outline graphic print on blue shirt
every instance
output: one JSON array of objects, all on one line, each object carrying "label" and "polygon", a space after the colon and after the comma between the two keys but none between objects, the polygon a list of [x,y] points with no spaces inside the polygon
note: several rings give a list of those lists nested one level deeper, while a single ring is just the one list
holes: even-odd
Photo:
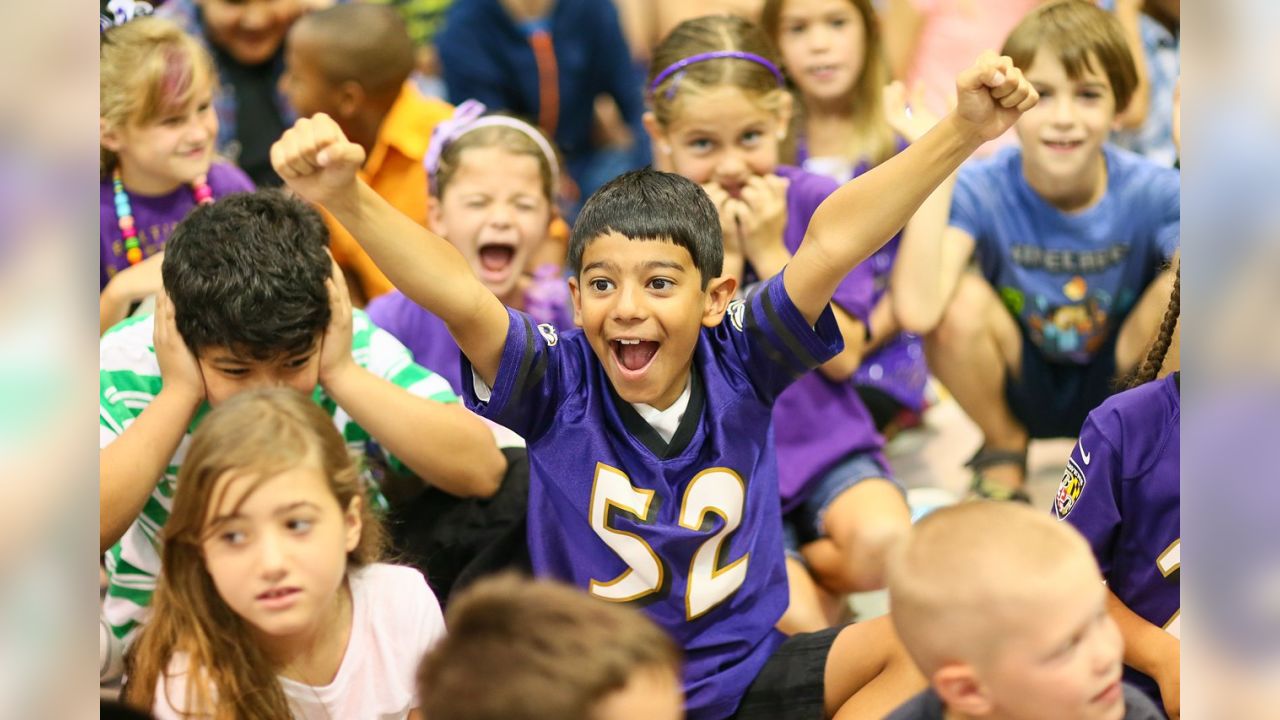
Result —
[{"label": "graphic print on blue shirt", "polygon": [[[778,274],[746,301],[735,301],[719,326],[703,329],[693,359],[689,405],[671,442],[666,444],[615,391],[581,330],[558,334],[512,309],[506,343],[490,399],[482,402],[471,385],[464,390],[470,408],[510,428],[528,440],[531,480],[527,542],[535,573],[565,580],[606,599],[635,603],[684,647],[687,708],[691,719],[728,717],[783,637],[773,627],[788,603],[777,478],[770,423],[772,402],[792,381],[841,351],[844,342],[829,308],[812,327],[790,301]],[[464,378],[472,375],[464,358]]]},{"label": "graphic print on blue shirt", "polygon": [[961,167],[954,194],[949,224],[973,236],[980,270],[1031,339],[1051,361],[1088,363],[1120,325],[1148,285],[1171,258],[1180,238],[1180,179],[1177,171],[1159,166],[1135,154],[1110,146],[1103,146],[1108,184],[1104,196],[1092,207],[1073,213],[1062,212],[1043,199],[1027,182],[1023,173],[1021,148],[1007,148],[991,158]]}]

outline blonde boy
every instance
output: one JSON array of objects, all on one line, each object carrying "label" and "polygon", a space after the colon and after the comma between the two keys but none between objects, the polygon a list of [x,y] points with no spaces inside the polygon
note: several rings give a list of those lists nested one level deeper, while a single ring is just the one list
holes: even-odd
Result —
[{"label": "blonde boy", "polygon": [[1105,587],[1087,542],[1071,528],[1024,506],[986,501],[938,510],[920,522],[892,555],[889,570],[891,617],[902,641],[931,686],[890,715],[890,720],[983,718],[989,720],[1132,720],[1163,717],[1147,697],[1121,682],[1123,645],[1118,629],[1107,613]]}]

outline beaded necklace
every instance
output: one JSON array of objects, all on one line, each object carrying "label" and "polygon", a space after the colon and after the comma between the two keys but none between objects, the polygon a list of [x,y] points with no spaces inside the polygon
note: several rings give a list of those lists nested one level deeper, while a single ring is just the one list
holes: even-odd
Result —
[{"label": "beaded necklace", "polygon": [[[130,265],[135,265],[142,261],[143,257],[137,234],[138,233],[129,199],[124,187],[120,170],[118,166],[112,173],[112,181],[116,214],[126,250],[125,254]],[[198,205],[210,204],[214,200],[212,190],[206,180],[206,176],[202,174],[196,177],[191,184],[195,200]]]}]

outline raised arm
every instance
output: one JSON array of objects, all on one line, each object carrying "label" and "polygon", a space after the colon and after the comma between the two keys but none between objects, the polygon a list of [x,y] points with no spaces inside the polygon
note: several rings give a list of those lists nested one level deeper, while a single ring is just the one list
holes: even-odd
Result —
[{"label": "raised arm", "polygon": [[442,319],[467,358],[486,383],[494,384],[508,327],[508,315],[504,306],[472,273],[465,260],[452,245],[398,211],[355,175],[366,158],[363,148],[347,140],[335,122],[325,114],[301,119],[271,147],[273,168],[298,195],[327,209],[348,229],[392,283],[407,296]]},{"label": "raised arm", "polygon": [[1008,57],[999,57],[988,51],[957,78],[958,106],[917,142],[874,169],[842,186],[824,201],[812,217],[804,240],[783,276],[788,295],[809,322],[815,322],[831,298],[838,283],[851,270],[889,240],[909,220],[928,196],[984,142],[999,136],[1039,100],[1037,94]]}]

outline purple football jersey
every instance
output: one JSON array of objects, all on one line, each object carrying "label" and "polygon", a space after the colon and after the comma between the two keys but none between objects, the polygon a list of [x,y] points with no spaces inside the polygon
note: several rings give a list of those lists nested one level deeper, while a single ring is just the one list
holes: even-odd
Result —
[{"label": "purple football jersey", "polygon": [[[1180,396],[1177,373],[1115,395],[1088,415],[1063,477],[1053,508],[1056,517],[1070,522],[1088,539],[1111,591],[1140,617],[1177,635],[1180,606],[1180,496],[1179,447]],[[1151,679],[1126,667],[1126,679],[1159,700],[1158,688]]]},{"label": "purple football jersey", "polygon": [[[887,464],[881,453],[883,439],[875,430],[874,422],[851,382],[834,382],[814,370],[801,378],[778,398],[773,413],[777,447],[779,485],[784,511],[789,511],[803,501],[806,489],[826,471],[854,452],[872,452],[882,464]],[[819,205],[837,186],[833,180],[789,166],[779,166],[775,172],[790,181],[787,196],[788,215],[784,235],[784,245],[793,255],[802,243],[809,221]],[[863,262],[844,278],[835,291],[832,302],[865,324],[872,308],[874,281],[871,265]]]},{"label": "purple football jersey", "polygon": [[734,301],[721,325],[703,329],[694,356],[690,400],[676,433],[668,444],[615,391],[581,330],[558,333],[548,325],[535,326],[528,316],[512,310],[503,354],[490,399],[481,401],[470,382],[463,390],[468,406],[528,440],[531,479],[527,537],[534,572],[573,583],[598,597],[634,604],[672,635],[684,650],[686,703],[691,720],[727,718],[784,636],[773,628],[788,604],[777,477],[770,422],[773,400],[793,381],[843,349],[843,341],[829,308],[812,328],[789,299],[779,274],[746,300]]}]

